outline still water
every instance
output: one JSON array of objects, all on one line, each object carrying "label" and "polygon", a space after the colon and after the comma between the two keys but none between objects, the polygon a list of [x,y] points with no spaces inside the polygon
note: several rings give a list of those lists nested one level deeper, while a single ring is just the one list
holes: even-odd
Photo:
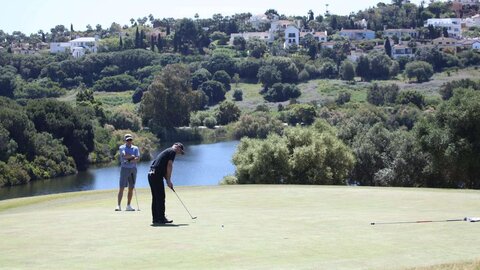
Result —
[{"label": "still water", "polygon": [[[186,155],[177,155],[173,165],[172,181],[175,186],[192,186],[217,185],[225,176],[234,174],[235,168],[231,161],[239,141],[230,141],[210,144],[203,144],[193,145],[185,144]],[[119,166],[111,166],[113,167],[92,168],[84,172],[80,172],[76,175],[61,177],[43,181],[35,181],[25,185],[10,187],[0,188],[0,200],[21,197],[59,193],[90,190],[94,190],[117,189],[120,170]],[[147,162],[142,162],[137,165],[138,170],[136,188],[142,188],[149,187],[147,176],[151,161]]]}]

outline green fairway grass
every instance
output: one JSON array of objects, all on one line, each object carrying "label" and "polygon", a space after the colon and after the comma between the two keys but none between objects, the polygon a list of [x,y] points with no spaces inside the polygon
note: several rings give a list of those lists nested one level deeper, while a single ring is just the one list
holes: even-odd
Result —
[{"label": "green fairway grass", "polygon": [[[167,215],[178,226],[151,227],[150,189],[139,189],[137,193],[141,211],[131,212],[115,212],[116,190],[70,193],[0,201],[0,269],[476,269],[480,255],[480,223],[448,222],[372,226],[370,222],[384,222],[455,219],[480,215],[480,191],[458,190],[326,186],[244,185],[239,186],[177,187],[177,193],[197,220],[192,220],[174,194],[167,189]],[[444,268],[453,263],[460,268]]]}]

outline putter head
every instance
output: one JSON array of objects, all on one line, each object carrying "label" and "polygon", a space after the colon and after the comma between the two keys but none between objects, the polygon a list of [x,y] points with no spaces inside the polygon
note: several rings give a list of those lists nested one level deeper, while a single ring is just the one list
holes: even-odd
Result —
[{"label": "putter head", "polygon": [[192,217],[192,219],[197,219],[196,215],[195,217]]}]

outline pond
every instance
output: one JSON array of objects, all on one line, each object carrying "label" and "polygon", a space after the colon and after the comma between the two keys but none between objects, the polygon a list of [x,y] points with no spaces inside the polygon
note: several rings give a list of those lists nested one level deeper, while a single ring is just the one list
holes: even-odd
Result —
[{"label": "pond", "polygon": [[[185,143],[186,156],[177,155],[173,166],[172,181],[175,186],[195,186],[218,185],[225,175],[233,175],[235,171],[235,167],[232,163],[232,158],[239,141],[230,141],[208,144],[203,144],[191,145]],[[118,189],[118,182],[120,171],[119,166],[109,166],[111,167],[91,168],[86,171],[70,176],[56,178],[43,181],[35,181],[25,185],[0,188],[0,200],[21,197],[59,193],[90,190],[95,190]],[[151,161],[147,162],[142,162],[138,164],[137,182],[136,187],[141,188],[149,187],[147,176]]]}]

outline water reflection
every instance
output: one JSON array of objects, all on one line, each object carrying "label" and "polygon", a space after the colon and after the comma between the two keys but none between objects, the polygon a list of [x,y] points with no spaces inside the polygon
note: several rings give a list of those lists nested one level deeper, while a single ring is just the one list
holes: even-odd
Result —
[{"label": "water reflection", "polygon": [[[231,161],[234,152],[239,141],[231,141],[209,144],[205,144],[191,145],[185,144],[187,154],[183,156],[177,155],[172,176],[172,180],[176,186],[203,185],[217,185],[222,178],[227,175],[234,174],[235,168]],[[78,191],[94,190],[117,189],[120,170],[118,166],[113,167],[93,168],[75,175],[42,181],[33,182],[26,185],[0,188],[0,200],[21,197]],[[142,188],[148,187],[147,173],[151,162],[143,162],[138,164],[137,187]]]}]

